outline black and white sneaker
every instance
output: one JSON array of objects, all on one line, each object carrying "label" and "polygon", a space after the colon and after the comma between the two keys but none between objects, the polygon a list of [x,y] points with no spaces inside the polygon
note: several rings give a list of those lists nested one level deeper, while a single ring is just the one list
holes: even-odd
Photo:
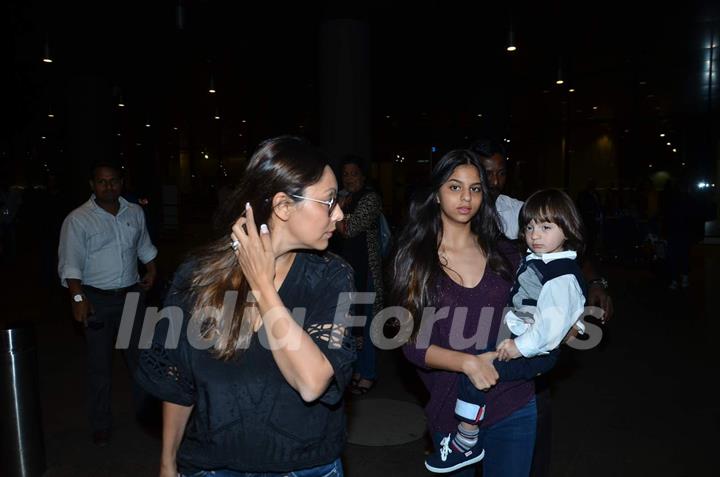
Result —
[{"label": "black and white sneaker", "polygon": [[484,450],[480,443],[466,451],[462,451],[454,446],[452,442],[454,437],[453,433],[449,435],[441,440],[439,448],[425,460],[425,465],[428,470],[435,473],[449,473],[481,461],[484,456]]}]

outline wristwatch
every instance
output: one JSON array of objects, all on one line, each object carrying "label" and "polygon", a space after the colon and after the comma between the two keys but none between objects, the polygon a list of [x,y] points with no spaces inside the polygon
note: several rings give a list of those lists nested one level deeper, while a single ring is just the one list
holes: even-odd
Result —
[{"label": "wristwatch", "polygon": [[594,279],[593,279],[588,282],[588,286],[596,285],[601,287],[606,290],[609,288],[609,284],[607,280],[603,277],[599,277]]},{"label": "wristwatch", "polygon": [[72,298],[74,302],[79,303],[83,301],[84,301],[84,296],[81,294],[74,294]]}]

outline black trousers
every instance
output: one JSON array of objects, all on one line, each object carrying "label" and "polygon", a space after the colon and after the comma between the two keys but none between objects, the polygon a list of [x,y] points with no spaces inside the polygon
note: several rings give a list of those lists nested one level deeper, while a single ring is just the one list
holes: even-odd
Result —
[{"label": "black trousers", "polygon": [[[112,363],[114,350],[126,297],[126,294],[110,295],[101,293],[84,287],[84,292],[94,309],[94,314],[88,317],[85,333],[87,352],[87,400],[90,423],[93,431],[108,430],[112,427],[111,396]],[[137,365],[139,336],[145,312],[145,294],[138,286],[129,291],[140,293],[137,311],[134,318],[129,348],[121,350],[131,375]],[[144,398],[139,386],[133,384],[133,398],[137,407]]]},{"label": "black trousers", "polygon": [[[499,376],[499,381],[529,380],[534,378],[537,383],[542,383],[547,372],[552,369],[560,356],[559,348],[545,355],[529,359],[512,360],[505,362],[496,360],[493,364]],[[486,400],[486,392],[477,389],[465,374],[461,374],[458,383],[458,398],[456,408],[456,416],[459,420],[471,424],[477,424]]]},{"label": "black trousers", "polygon": [[550,473],[552,434],[552,406],[549,380],[547,376],[541,376],[536,379],[537,430],[536,428],[536,439],[530,477],[549,477]]}]

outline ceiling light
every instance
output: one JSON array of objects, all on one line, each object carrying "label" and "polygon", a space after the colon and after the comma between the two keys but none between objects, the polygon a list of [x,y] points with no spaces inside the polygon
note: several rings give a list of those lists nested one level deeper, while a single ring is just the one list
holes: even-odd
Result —
[{"label": "ceiling light", "polygon": [[44,55],[42,61],[45,63],[52,63],[53,61],[50,56],[49,48],[49,44],[47,40],[44,45]]},{"label": "ceiling light", "polygon": [[514,32],[511,24],[508,34],[508,40],[506,50],[509,52],[513,52],[517,50],[514,39]]},{"label": "ceiling light", "polygon": [[211,94],[215,94],[216,92],[213,75],[212,77],[212,74],[210,77],[210,82],[208,92]]}]

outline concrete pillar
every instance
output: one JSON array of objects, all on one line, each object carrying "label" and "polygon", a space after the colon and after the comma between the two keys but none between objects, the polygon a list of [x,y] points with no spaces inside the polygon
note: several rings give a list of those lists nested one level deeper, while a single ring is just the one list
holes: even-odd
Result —
[{"label": "concrete pillar", "polygon": [[370,43],[369,28],[366,22],[353,19],[332,19],[325,22],[321,27],[319,38],[320,55],[319,70],[321,98],[321,145],[333,164],[337,166],[342,156],[349,153],[357,154],[369,162],[371,157],[370,52]]}]

